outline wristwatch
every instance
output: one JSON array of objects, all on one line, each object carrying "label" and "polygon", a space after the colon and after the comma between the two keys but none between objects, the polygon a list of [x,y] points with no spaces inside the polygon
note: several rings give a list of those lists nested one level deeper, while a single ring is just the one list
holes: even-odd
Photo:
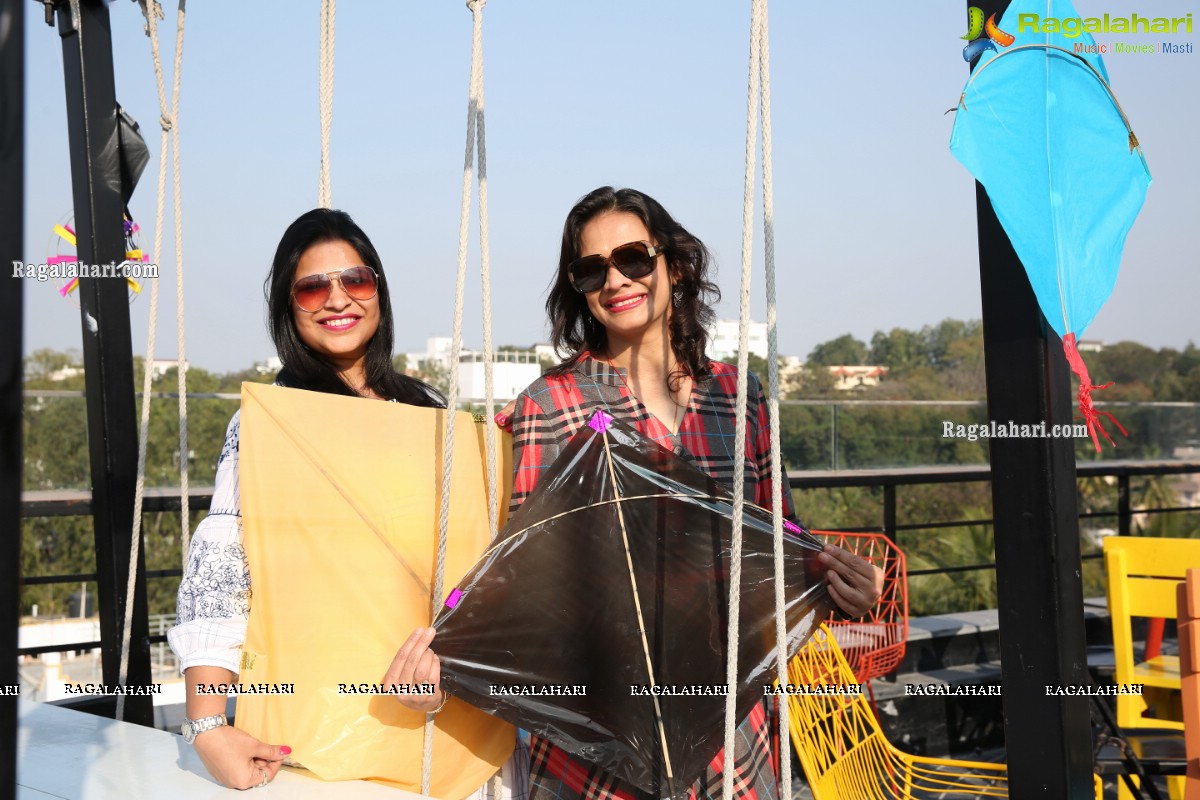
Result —
[{"label": "wristwatch", "polygon": [[205,717],[195,720],[185,718],[181,726],[181,733],[186,743],[192,744],[198,735],[204,732],[228,725],[226,715],[222,713]]}]

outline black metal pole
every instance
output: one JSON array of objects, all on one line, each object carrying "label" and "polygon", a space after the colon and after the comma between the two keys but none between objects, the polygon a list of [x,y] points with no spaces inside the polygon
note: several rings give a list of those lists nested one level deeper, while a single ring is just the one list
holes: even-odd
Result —
[{"label": "black metal pole", "polygon": [[[1088,685],[1073,439],[993,438],[990,446],[1005,737],[1011,797],[1083,800],[1094,796],[1089,712],[1086,697],[1047,696],[1047,686]],[[989,419],[1005,425],[1066,424],[1073,420],[1070,374],[1060,340],[1044,319],[1024,269],[994,211],[983,187],[976,183],[980,270]],[[1002,14],[1009,0],[970,0],[986,17]]]},{"label": "black metal pole", "polygon": [[[17,697],[9,692],[19,684],[16,654],[20,616],[20,563],[21,541],[20,500],[21,487],[23,279],[0,274],[0,320],[4,320],[4,334],[0,338],[0,688],[0,735],[0,798],[15,797],[18,722]],[[6,188],[0,195],[0,263],[6,273],[11,265],[23,266],[24,126],[24,11],[28,0],[0,0],[0,184]]]},{"label": "black metal pole", "polygon": [[[119,668],[125,609],[137,461],[137,428],[127,284],[121,277],[82,278],[79,283],[93,502],[93,515],[104,683],[119,684]],[[78,20],[74,19],[71,4],[60,2],[56,7],[59,32],[62,40],[78,259],[81,265],[120,264],[125,250],[118,141],[118,121],[108,6],[100,0],[80,0]],[[145,686],[151,683],[144,559],[139,550],[128,673],[124,685]],[[127,696],[124,719],[146,725],[154,724],[151,696]],[[115,701],[107,698],[78,708],[108,715],[115,713]]]}]

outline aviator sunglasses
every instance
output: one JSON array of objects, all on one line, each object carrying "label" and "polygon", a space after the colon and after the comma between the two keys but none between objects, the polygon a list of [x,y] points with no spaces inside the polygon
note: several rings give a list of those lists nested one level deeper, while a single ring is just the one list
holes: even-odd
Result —
[{"label": "aviator sunglasses", "polygon": [[358,301],[366,301],[376,296],[378,289],[378,277],[375,271],[367,266],[353,266],[341,270],[310,275],[298,280],[292,285],[291,292],[299,309],[311,313],[321,310],[331,294],[333,278],[337,279],[345,293],[351,298]]},{"label": "aviator sunglasses", "polygon": [[609,267],[615,267],[625,276],[630,279],[637,279],[650,274],[656,268],[656,257],[664,252],[664,248],[641,241],[637,241],[621,245],[613,249],[608,257],[597,255],[590,255],[575,260],[568,265],[567,273],[572,286],[576,291],[586,294],[601,289],[606,281]]}]

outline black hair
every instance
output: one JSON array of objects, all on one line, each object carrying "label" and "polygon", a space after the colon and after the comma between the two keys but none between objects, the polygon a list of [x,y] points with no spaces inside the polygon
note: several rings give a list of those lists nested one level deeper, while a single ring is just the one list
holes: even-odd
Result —
[{"label": "black hair", "polygon": [[282,385],[334,394],[358,396],[329,361],[314,351],[301,339],[294,322],[291,289],[298,263],[305,252],[314,244],[330,241],[346,242],[360,257],[363,264],[374,269],[379,279],[378,294],[380,318],[378,328],[368,343],[364,358],[366,386],[382,397],[418,406],[445,407],[445,401],[439,392],[421,381],[396,371],[392,362],[394,326],[387,280],[377,251],[366,235],[346,212],[320,208],[302,214],[285,231],[278,246],[264,287],[268,308],[268,329],[284,367],[277,379]]},{"label": "black hair", "polygon": [[[552,328],[552,344],[558,351],[572,354],[565,362],[551,370],[551,374],[562,374],[573,368],[585,350],[597,355],[607,349],[607,331],[590,313],[585,295],[571,287],[567,266],[581,256],[580,238],[584,227],[597,216],[609,212],[631,213],[641,220],[658,246],[663,248],[677,301],[673,297],[669,326],[670,344],[681,371],[697,382],[708,379],[712,374],[706,354],[707,328],[716,316],[710,305],[720,299],[720,290],[708,278],[711,256],[706,246],[672,217],[660,203],[644,193],[634,189],[605,186],[593,190],[578,201],[570,211],[564,224],[558,270],[546,301],[546,309]],[[677,388],[682,375],[674,373],[670,379],[672,388]]]}]

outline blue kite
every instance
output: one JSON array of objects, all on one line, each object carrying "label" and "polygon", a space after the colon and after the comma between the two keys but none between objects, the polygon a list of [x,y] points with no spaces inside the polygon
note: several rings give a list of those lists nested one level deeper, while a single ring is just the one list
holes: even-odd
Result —
[{"label": "blue kite", "polygon": [[[1068,0],[1014,0],[1000,21],[1013,41],[979,57],[960,97],[950,144],[951,152],[985,188],[998,217],[1026,271],[1045,318],[1062,339],[1067,361],[1080,380],[1079,405],[1097,450],[1101,449],[1097,431],[1112,443],[1099,418],[1104,415],[1126,433],[1111,414],[1094,410],[1090,392],[1110,385],[1093,386],[1075,343],[1110,295],[1115,284],[1125,239],[1145,200],[1151,177],[1142,149],[1109,84],[1108,76],[1094,39],[1082,29],[1080,17]],[[1066,27],[1074,36],[1063,34],[1061,20],[1071,21]],[[1033,14],[1042,24],[1027,24]]]}]

